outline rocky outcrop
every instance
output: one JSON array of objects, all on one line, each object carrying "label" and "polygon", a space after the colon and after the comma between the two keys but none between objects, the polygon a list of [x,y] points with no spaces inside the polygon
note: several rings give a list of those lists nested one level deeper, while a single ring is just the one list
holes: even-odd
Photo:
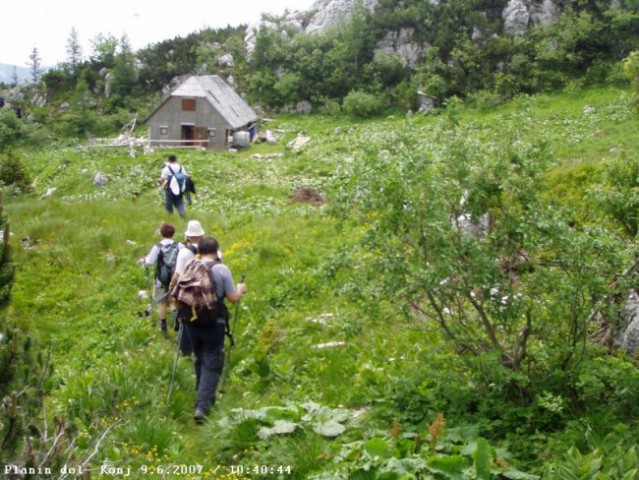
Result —
[{"label": "rocky outcrop", "polygon": [[384,39],[377,44],[378,51],[388,54],[394,54],[400,57],[406,66],[410,68],[416,66],[428,47],[422,43],[415,42],[413,39],[414,30],[411,28],[404,28],[397,31],[388,32]]},{"label": "rocky outcrop", "polygon": [[530,18],[530,14],[524,0],[510,0],[503,12],[502,15],[504,22],[504,28],[506,32],[514,36],[521,36],[526,32]]},{"label": "rocky outcrop", "polygon": [[[324,32],[330,28],[338,26],[350,18],[351,13],[355,4],[356,0],[317,0],[310,9],[315,12],[308,24],[305,28],[305,32],[311,34]],[[377,4],[377,0],[362,0],[364,8],[370,12],[372,12]]]},{"label": "rocky outcrop", "polygon": [[[357,0],[317,0],[311,7],[308,12],[288,11],[281,17],[274,19],[264,19],[257,24],[249,25],[246,32],[245,41],[249,54],[254,50],[257,33],[261,27],[272,31],[278,31],[283,37],[288,37],[290,32],[304,32],[310,34],[318,34],[323,33],[332,28],[343,24],[349,19],[354,6]],[[363,5],[368,11],[372,12],[377,4],[377,0],[363,0]]]},{"label": "rocky outcrop", "polygon": [[520,36],[524,34],[532,23],[544,26],[549,26],[556,22],[559,16],[559,7],[551,0],[532,1],[528,0],[510,0],[503,12],[502,17],[504,21],[504,28],[505,32],[513,36]]},{"label": "rocky outcrop", "polygon": [[635,290],[630,291],[622,312],[622,319],[623,323],[614,341],[616,346],[625,350],[631,355],[636,356],[639,352],[639,296]]}]

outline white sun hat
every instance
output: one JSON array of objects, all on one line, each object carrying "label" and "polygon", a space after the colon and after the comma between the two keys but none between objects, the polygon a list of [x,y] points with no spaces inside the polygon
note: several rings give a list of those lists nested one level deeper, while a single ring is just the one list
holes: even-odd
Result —
[{"label": "white sun hat", "polygon": [[205,233],[199,221],[195,220],[192,220],[188,222],[187,229],[185,233],[186,236],[191,237],[196,237],[203,236]]}]

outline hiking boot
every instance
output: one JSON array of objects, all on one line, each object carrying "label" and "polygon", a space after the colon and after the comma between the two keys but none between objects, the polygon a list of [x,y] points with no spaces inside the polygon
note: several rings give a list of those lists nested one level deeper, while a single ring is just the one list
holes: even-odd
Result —
[{"label": "hiking boot", "polygon": [[198,409],[195,410],[194,417],[195,422],[199,425],[201,425],[205,423],[207,419],[207,416],[205,412],[198,408]]},{"label": "hiking boot", "polygon": [[162,319],[164,320],[160,320],[160,326],[161,332],[167,333],[167,323],[166,319]]}]

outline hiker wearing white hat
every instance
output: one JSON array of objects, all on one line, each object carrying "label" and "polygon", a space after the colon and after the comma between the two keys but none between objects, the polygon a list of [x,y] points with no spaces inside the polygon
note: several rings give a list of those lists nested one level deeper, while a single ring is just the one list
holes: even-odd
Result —
[{"label": "hiker wearing white hat", "polygon": [[188,221],[187,229],[185,232],[186,237],[198,237],[198,242],[205,233],[199,221],[195,220]]}]

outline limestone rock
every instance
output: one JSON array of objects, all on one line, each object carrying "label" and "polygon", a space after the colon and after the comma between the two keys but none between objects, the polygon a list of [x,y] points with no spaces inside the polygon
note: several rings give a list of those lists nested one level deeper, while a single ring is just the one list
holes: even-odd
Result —
[{"label": "limestone rock", "polygon": [[413,40],[414,29],[410,28],[402,28],[401,30],[388,32],[384,38],[377,45],[377,52],[383,52],[389,54],[396,54],[401,58],[405,66],[411,68],[417,65],[426,50],[427,46]]},{"label": "limestone rock", "polygon": [[626,350],[630,354],[634,356],[639,353],[639,296],[635,290],[630,291],[622,312],[623,323],[621,328],[614,341],[615,345]]},{"label": "limestone rock", "polygon": [[105,174],[101,172],[97,172],[94,177],[93,181],[93,185],[96,186],[106,186],[108,183],[108,178]]},{"label": "limestone rock", "polygon": [[[329,29],[340,25],[350,18],[356,0],[317,0],[310,9],[316,12],[311,18],[304,31],[309,34],[318,33],[322,33]],[[377,4],[377,0],[363,0],[363,7],[371,13]]]},{"label": "limestone rock", "polygon": [[526,32],[530,18],[530,14],[526,5],[523,0],[510,0],[503,12],[502,16],[504,21],[504,30],[514,36],[521,36]]}]

